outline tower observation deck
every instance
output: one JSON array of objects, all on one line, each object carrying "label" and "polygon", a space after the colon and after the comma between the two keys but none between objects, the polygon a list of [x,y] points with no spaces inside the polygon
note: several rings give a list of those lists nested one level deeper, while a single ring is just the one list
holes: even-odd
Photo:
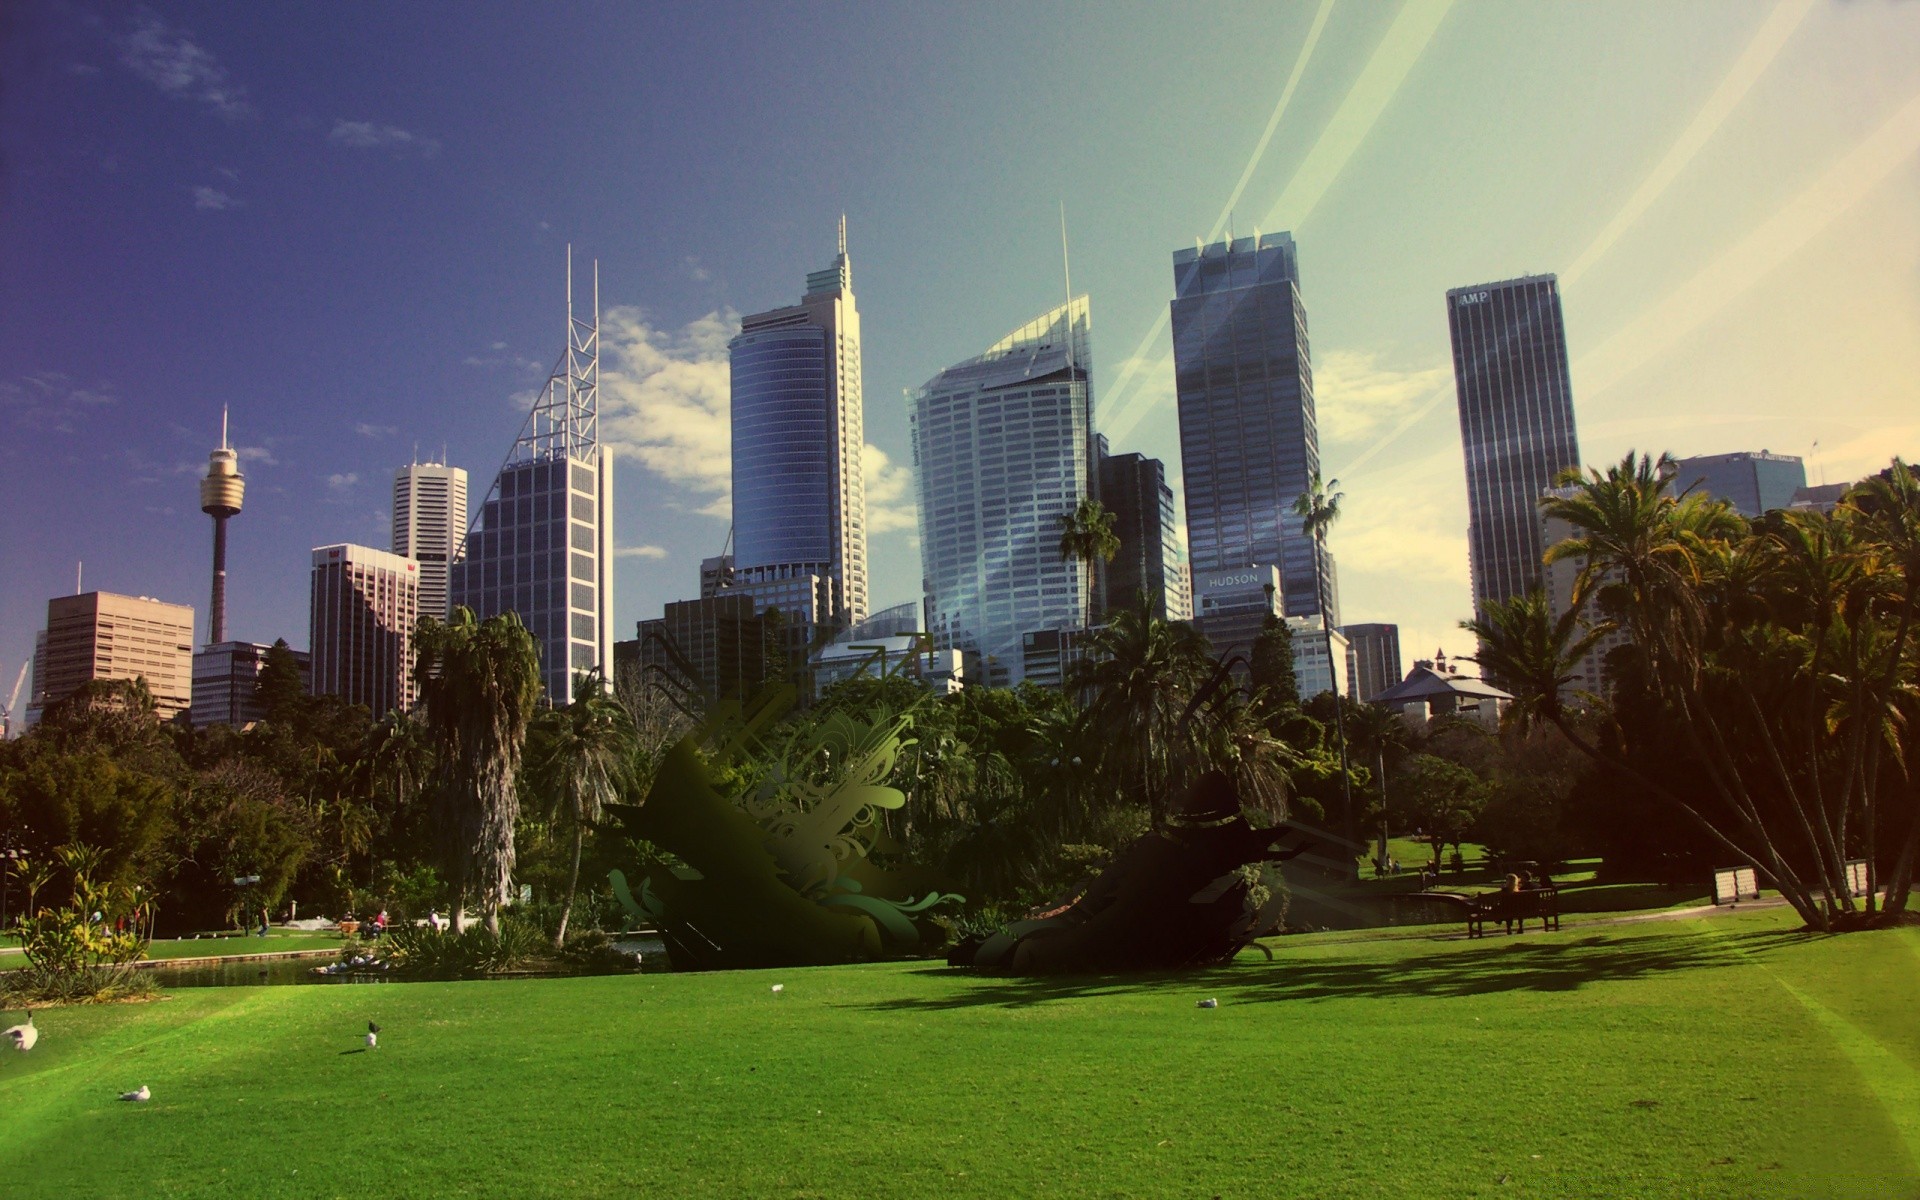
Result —
[{"label": "tower observation deck", "polygon": [[244,477],[237,469],[237,454],[229,445],[226,410],[223,406],[221,446],[210,453],[207,473],[200,483],[201,510],[211,516],[214,524],[213,567],[210,614],[209,645],[226,642],[226,521],[241,511],[244,495]]}]

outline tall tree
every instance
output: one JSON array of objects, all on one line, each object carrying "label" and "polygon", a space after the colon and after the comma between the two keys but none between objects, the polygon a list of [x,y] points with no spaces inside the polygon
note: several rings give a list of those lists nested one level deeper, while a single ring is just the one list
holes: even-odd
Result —
[{"label": "tall tree", "polygon": [[[1315,592],[1329,656],[1329,670],[1338,690],[1339,668],[1331,661],[1332,631],[1322,580],[1326,577],[1325,558],[1328,533],[1341,514],[1340,505],[1344,495],[1338,489],[1338,480],[1323,481],[1317,469],[1311,476],[1308,489],[1295,500],[1294,512],[1303,519],[1303,530],[1314,542],[1316,567]],[[1335,721],[1341,764],[1341,782],[1343,805],[1343,834],[1350,845],[1357,845],[1351,788],[1349,756],[1342,705],[1335,704]]]},{"label": "tall tree", "polygon": [[1181,763],[1193,764],[1200,756],[1192,722],[1186,719],[1191,698],[1207,679],[1213,664],[1203,638],[1186,623],[1170,623],[1156,616],[1149,598],[1139,595],[1132,606],[1114,613],[1108,624],[1089,635],[1088,657],[1077,664],[1071,682],[1092,694],[1085,716],[1087,727],[1101,749],[1098,764],[1129,798],[1161,818],[1166,812],[1169,787]]},{"label": "tall tree", "polygon": [[1121,541],[1115,530],[1116,515],[1097,500],[1089,497],[1081,499],[1073,511],[1059,515],[1059,552],[1062,560],[1078,560],[1087,566],[1092,607],[1097,610],[1105,606],[1099,583],[1104,565],[1112,561],[1121,548]]},{"label": "tall tree", "polygon": [[[1547,719],[1581,750],[1697,822],[1725,852],[1761,867],[1811,927],[1831,930],[1874,921],[1874,889],[1856,899],[1846,863],[1857,854],[1879,871],[1875,828],[1884,825],[1920,840],[1920,819],[1910,782],[1915,666],[1904,644],[1912,623],[1915,558],[1901,530],[1920,527],[1920,492],[1904,464],[1894,463],[1881,486],[1852,491],[1834,514],[1774,513],[1749,526],[1719,502],[1671,493],[1667,458],[1629,454],[1618,464],[1573,480],[1569,494],[1542,500],[1543,512],[1572,526],[1576,535],[1548,551],[1549,561],[1578,560],[1575,606],[1593,603],[1630,633],[1632,642],[1609,658],[1619,668],[1614,710],[1597,714],[1599,738],[1572,727],[1552,692],[1565,673],[1572,630],[1535,596],[1497,607],[1469,626],[1483,638],[1482,664],[1496,667],[1523,699],[1514,716]],[[1889,882],[1888,910],[1903,908],[1911,880],[1896,861]]]},{"label": "tall tree", "polygon": [[555,936],[556,947],[564,944],[576,893],[586,828],[601,817],[606,803],[613,798],[638,745],[634,724],[624,708],[607,690],[598,671],[577,675],[571,704],[536,718],[542,732],[537,757],[528,765],[548,804],[549,819],[566,822],[572,829],[571,865],[565,900]]},{"label": "tall tree", "polygon": [[477,884],[488,930],[498,935],[500,907],[508,894],[515,860],[514,831],[518,816],[517,784],[527,733],[541,691],[538,648],[517,615],[507,612],[479,622],[469,608],[457,607],[446,623],[423,616],[416,631],[415,677],[423,700],[426,725],[440,749],[436,786],[442,829],[456,886],[456,922],[464,923],[464,903],[469,887]]}]

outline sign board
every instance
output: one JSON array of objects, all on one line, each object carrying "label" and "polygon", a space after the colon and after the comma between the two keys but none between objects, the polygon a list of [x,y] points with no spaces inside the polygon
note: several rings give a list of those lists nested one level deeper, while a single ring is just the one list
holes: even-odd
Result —
[{"label": "sign board", "polygon": [[1715,905],[1736,904],[1741,900],[1757,900],[1759,896],[1756,871],[1750,866],[1715,868],[1713,900]]},{"label": "sign board", "polygon": [[1870,885],[1867,859],[1850,860],[1845,864],[1848,894],[1853,897],[1866,897],[1871,890]]}]

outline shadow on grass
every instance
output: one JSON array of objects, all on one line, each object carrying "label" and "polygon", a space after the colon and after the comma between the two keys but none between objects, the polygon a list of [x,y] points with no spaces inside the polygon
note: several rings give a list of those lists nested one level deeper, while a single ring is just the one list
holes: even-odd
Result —
[{"label": "shadow on grass", "polygon": [[963,980],[961,991],[941,996],[904,996],[855,1007],[878,1011],[927,1011],[990,1007],[1017,1008],[1114,995],[1208,995],[1235,1004],[1379,997],[1448,998],[1516,992],[1570,992],[1588,986],[1703,968],[1731,967],[1819,936],[1799,931],[1758,930],[1715,935],[1680,932],[1625,937],[1604,935],[1531,941],[1516,936],[1437,947],[1430,956],[1296,958],[1283,953],[1273,963],[1253,962],[1176,974],[1035,977],[968,976],[953,968],[927,967],[908,975]]}]

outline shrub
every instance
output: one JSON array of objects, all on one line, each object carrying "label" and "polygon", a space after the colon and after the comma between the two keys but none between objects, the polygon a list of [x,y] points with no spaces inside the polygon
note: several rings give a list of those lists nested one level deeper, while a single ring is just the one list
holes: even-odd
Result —
[{"label": "shrub", "polygon": [[90,846],[66,846],[56,851],[56,858],[71,880],[71,897],[66,905],[56,908],[40,904],[40,895],[55,880],[55,864],[21,859],[11,869],[22,878],[28,899],[24,911],[15,923],[27,967],[0,975],[0,995],[8,1005],[57,1002],[97,1002],[147,994],[151,990],[131,965],[144,957],[152,917],[151,904],[140,887],[99,880],[102,855]]}]

